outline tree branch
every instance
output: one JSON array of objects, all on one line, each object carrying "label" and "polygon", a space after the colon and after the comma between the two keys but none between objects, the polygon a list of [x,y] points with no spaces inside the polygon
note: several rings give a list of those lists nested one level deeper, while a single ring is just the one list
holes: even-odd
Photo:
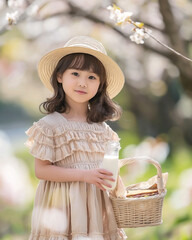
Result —
[{"label": "tree branch", "polygon": [[[83,10],[75,6],[68,1],[68,3],[70,7],[71,10],[67,13],[72,16],[77,16],[89,19],[90,20],[93,22],[98,23],[105,25],[110,28],[114,30],[116,32],[121,36],[125,38],[126,41],[130,43],[131,42],[128,35],[125,34],[117,28],[112,25],[111,23],[107,23],[92,14],[89,14]],[[157,48],[155,48],[149,45],[143,45],[143,47],[147,50],[149,50],[156,53],[161,55],[167,58],[170,58],[171,60],[171,56],[172,54],[167,51],[161,50]]]},{"label": "tree branch", "polygon": [[187,55],[186,50],[185,52],[184,44],[179,34],[179,27],[177,22],[175,18],[174,17],[171,7],[168,0],[159,0],[159,7],[161,14],[162,15],[165,27],[165,30],[169,37],[172,44],[172,45],[176,51],[180,52],[185,55]]},{"label": "tree branch", "polygon": [[[158,0],[159,2],[159,7],[164,23],[166,32],[169,37],[172,44],[172,47],[178,51],[182,54],[186,56],[187,55],[183,40],[182,39],[179,33],[179,27],[177,22],[173,15],[171,7],[168,0]],[[172,62],[179,68],[181,76],[181,81],[184,88],[189,95],[192,96],[192,66],[191,64],[180,57],[176,55],[174,56],[176,57],[172,58]]]}]

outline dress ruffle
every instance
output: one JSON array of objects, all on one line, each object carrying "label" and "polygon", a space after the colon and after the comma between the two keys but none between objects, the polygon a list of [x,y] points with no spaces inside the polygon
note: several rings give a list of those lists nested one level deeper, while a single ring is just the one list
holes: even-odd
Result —
[{"label": "dress ruffle", "polygon": [[89,236],[81,234],[75,235],[77,236],[69,237],[62,235],[59,236],[57,235],[48,236],[44,235],[40,235],[31,233],[29,240],[123,240],[127,239],[127,237],[124,232],[120,229],[116,229],[118,230],[115,232],[110,233],[106,236],[107,235],[93,235]]},{"label": "dress ruffle", "polygon": [[31,155],[42,160],[48,160],[52,162],[56,161],[55,160],[54,141],[53,131],[44,124],[42,120],[38,120],[40,121],[33,123],[33,124],[26,132],[26,133],[29,137],[25,144],[30,150]]},{"label": "dress ruffle", "polygon": [[117,229],[117,231],[112,232],[106,235],[93,235],[89,236],[87,235],[79,234],[75,236],[70,236],[70,237],[63,235],[51,235],[53,236],[40,235],[31,233],[29,240],[123,240],[127,239],[127,237],[124,232],[120,229]]},{"label": "dress ruffle", "polygon": [[[91,153],[92,152],[104,153],[105,149],[105,145],[108,140],[114,139],[119,140],[117,134],[111,130],[107,124],[101,124],[99,127],[98,124],[92,124],[69,121],[69,124],[64,124],[54,127],[48,124],[42,119],[37,122],[34,122],[32,126],[25,132],[29,137],[25,145],[30,148],[30,152],[33,156],[42,160],[48,160],[52,162],[55,162],[63,160],[78,151]],[[79,125],[82,125],[80,130]],[[82,127],[84,128],[82,131]]]}]

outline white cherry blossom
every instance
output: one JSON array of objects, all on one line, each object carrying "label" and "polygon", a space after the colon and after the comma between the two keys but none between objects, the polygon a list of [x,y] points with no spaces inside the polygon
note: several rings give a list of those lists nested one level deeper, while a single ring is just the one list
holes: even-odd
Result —
[{"label": "white cherry blossom", "polygon": [[148,29],[142,28],[135,28],[134,31],[135,31],[133,35],[130,36],[131,41],[136,42],[138,44],[144,44],[144,39],[150,38],[149,37],[149,35],[152,31]]},{"label": "white cherry blossom", "polygon": [[114,3],[113,6],[108,6],[107,8],[110,12],[110,19],[112,19],[116,24],[122,26],[120,27],[124,27],[128,24],[131,24],[135,26],[134,31],[134,35],[133,33],[130,37],[130,39],[138,44],[144,44],[144,39],[148,39],[150,32],[151,34],[151,30],[144,28],[144,24],[140,22],[135,22],[129,17],[131,17],[133,13],[131,12],[126,12],[122,11],[119,7],[117,7]]},{"label": "white cherry blossom", "polygon": [[117,25],[121,25],[121,24],[125,25],[126,24],[128,19],[130,19],[130,17],[131,17],[133,13],[131,12],[121,12],[123,11],[119,8],[115,6],[111,7],[113,6],[108,6],[107,8],[110,12],[110,19],[111,19],[116,22]]},{"label": "white cherry blossom", "polygon": [[9,25],[12,25],[17,24],[18,18],[18,11],[17,11],[10,13],[6,13],[6,19]]}]

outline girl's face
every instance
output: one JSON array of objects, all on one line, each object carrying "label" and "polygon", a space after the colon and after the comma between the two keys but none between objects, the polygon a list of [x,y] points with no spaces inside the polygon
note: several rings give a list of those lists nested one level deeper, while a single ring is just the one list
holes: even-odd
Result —
[{"label": "girl's face", "polygon": [[57,80],[59,81],[58,82],[62,83],[62,86],[65,93],[65,98],[68,104],[72,101],[78,103],[84,103],[88,104],[88,101],[93,98],[96,94],[98,90],[100,83],[100,77],[96,74],[90,71],[80,70],[74,69],[72,68],[66,70],[63,74],[64,75],[58,75]]}]

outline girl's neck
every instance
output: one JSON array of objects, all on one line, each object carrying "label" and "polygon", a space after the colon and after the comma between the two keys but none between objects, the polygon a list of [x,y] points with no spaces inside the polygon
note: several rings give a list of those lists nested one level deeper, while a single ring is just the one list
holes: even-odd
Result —
[{"label": "girl's neck", "polygon": [[79,107],[70,106],[70,110],[69,108],[64,114],[63,112],[63,116],[69,120],[78,121],[86,122],[87,114],[87,105],[86,107],[78,106]]}]

